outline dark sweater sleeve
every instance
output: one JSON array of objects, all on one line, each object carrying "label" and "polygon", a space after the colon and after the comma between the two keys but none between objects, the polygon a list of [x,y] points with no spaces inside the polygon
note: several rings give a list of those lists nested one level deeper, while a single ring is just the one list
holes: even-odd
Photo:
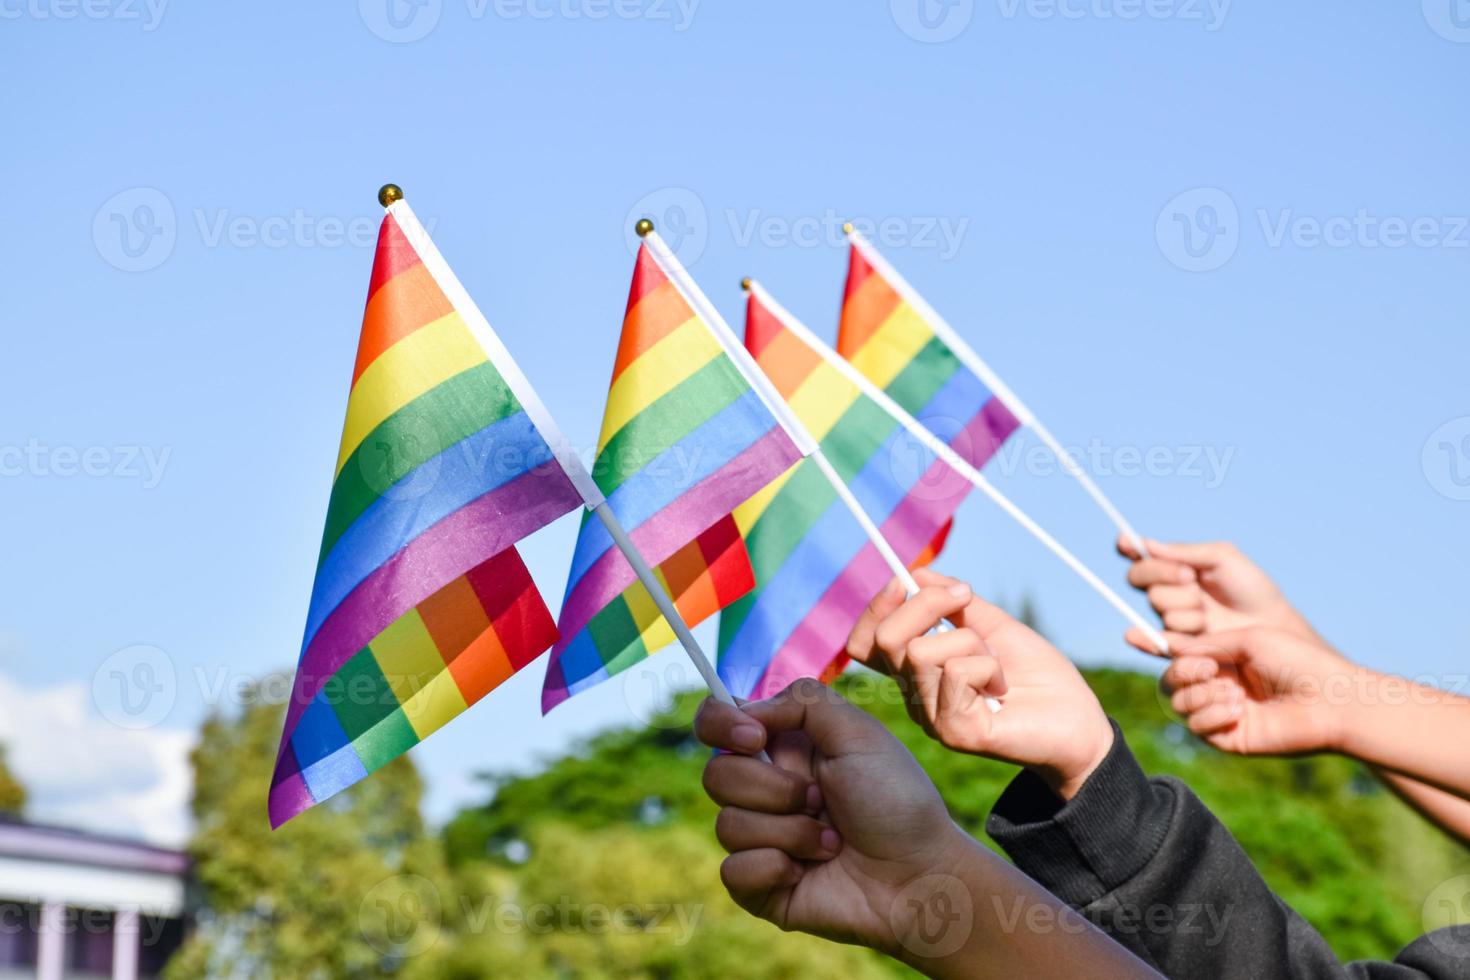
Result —
[{"label": "dark sweater sleeve", "polygon": [[1470,927],[1447,928],[1418,939],[1391,962],[1340,963],[1324,939],[1269,889],[1235,839],[1181,781],[1168,778],[1147,779],[1116,725],[1113,750],[1076,796],[1065,804],[1037,777],[1025,771],[1008,786],[991,814],[987,829],[1018,867],[1166,976],[1183,978],[1349,978],[1365,980],[1415,980],[1470,977]]}]

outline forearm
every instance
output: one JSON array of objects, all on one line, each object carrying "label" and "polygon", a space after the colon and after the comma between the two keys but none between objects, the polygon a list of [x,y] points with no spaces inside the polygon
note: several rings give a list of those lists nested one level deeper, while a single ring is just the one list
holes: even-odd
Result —
[{"label": "forearm", "polygon": [[910,886],[900,897],[902,912],[910,917],[899,940],[898,959],[936,980],[1046,976],[1117,978],[1154,978],[1160,975],[1039,884],[972,840],[953,865]]},{"label": "forearm", "polygon": [[1470,801],[1435,787],[1388,770],[1375,768],[1374,772],[1398,797],[1446,833],[1470,846]]},{"label": "forearm", "polygon": [[1434,787],[1465,800],[1470,798],[1470,765],[1466,762],[1465,746],[1470,744],[1470,700],[1441,690],[1390,675],[1359,669],[1350,674],[1351,688],[1343,698],[1336,749],[1367,764]]}]

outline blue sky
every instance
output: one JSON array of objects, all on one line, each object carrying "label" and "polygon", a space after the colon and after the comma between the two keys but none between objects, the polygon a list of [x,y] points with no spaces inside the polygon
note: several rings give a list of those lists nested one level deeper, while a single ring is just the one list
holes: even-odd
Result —
[{"label": "blue sky", "polygon": [[[1352,657],[1460,686],[1470,622],[1464,601],[1470,486],[1467,307],[1470,11],[1461,0],[1284,4],[1195,0],[902,0],[860,4],[636,0],[402,0],[237,6],[113,0],[0,0],[6,209],[0,369],[0,719],[0,735],[37,793],[36,816],[171,837],[180,833],[180,756],[206,707],[231,700],[231,682],[292,666],[298,648],[371,260],[377,186],[395,180],[574,441],[594,441],[631,267],[630,222],[652,212],[713,298],[738,326],[740,276],[754,275],[821,334],[834,332],[846,258],[835,229],[847,217],[876,224],[887,254],[1068,444],[1087,451],[1114,501],[1148,534],[1238,540]],[[414,752],[430,779],[433,816],[475,796],[474,770],[524,768],[599,726],[638,721],[661,678],[691,677],[670,651],[652,663],[661,673],[606,685],[539,719],[539,664]],[[980,498],[967,504],[942,567],[1006,601],[1033,594],[1053,636],[1080,661],[1151,666],[1123,648],[1118,616]],[[997,484],[1121,588],[1109,524],[1026,443],[989,468]],[[523,549],[549,601],[560,598],[575,526],[566,518]]]}]

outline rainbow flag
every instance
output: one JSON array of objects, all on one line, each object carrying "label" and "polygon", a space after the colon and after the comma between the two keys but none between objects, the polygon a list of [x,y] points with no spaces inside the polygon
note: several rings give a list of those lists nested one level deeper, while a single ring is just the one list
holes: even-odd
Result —
[{"label": "rainbow flag", "polygon": [[[800,451],[675,280],[646,242],[639,249],[592,476],[642,555],[658,571],[691,626],[746,593],[753,581],[743,546],[728,514],[802,457]],[[601,522],[590,515],[582,521],[559,622],[561,638],[553,651],[543,691],[543,711],[631,666],[674,638]]]},{"label": "rainbow flag", "polygon": [[536,397],[404,202],[390,206],[381,227],[301,653],[269,795],[269,816],[273,827],[357,782],[442,726],[552,645],[556,627],[513,545],[583,502],[549,446],[561,440]]},{"label": "rainbow flag", "polygon": [[948,442],[956,452],[979,470],[1021,425],[1011,408],[961,361],[905,295],[879,271],[873,256],[865,253],[866,246],[853,241],[836,350],[910,414]]},{"label": "rainbow flag", "polygon": [[[846,637],[871,598],[893,577],[889,567],[814,463],[807,460],[734,511],[744,538],[758,582],[756,589],[721,614],[719,674],[735,695],[753,698],[768,697],[802,676],[829,677],[842,669]],[[953,513],[970,491],[970,484],[938,460],[917,456],[904,428],[787,326],[790,315],[754,284],[747,301],[746,346],[786,400],[900,557],[913,568],[932,559],[944,543]]]}]

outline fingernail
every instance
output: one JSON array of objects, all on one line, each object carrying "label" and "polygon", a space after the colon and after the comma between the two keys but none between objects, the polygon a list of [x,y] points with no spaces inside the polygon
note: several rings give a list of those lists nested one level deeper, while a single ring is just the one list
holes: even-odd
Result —
[{"label": "fingernail", "polygon": [[971,594],[971,589],[969,585],[965,583],[958,583],[948,588],[948,592],[953,596],[957,598],[968,598]]},{"label": "fingernail", "polygon": [[823,795],[820,788],[816,783],[811,783],[807,790],[807,806],[810,811],[814,813],[818,813],[822,810],[824,803]]},{"label": "fingernail", "polygon": [[823,830],[820,836],[820,842],[823,850],[835,855],[840,850],[841,844],[841,837],[835,830],[828,828]]},{"label": "fingernail", "polygon": [[1178,577],[1181,584],[1191,584],[1196,581],[1197,576],[1195,570],[1191,567],[1185,566],[1180,569]]},{"label": "fingernail", "polygon": [[895,597],[903,595],[906,591],[902,583],[895,579],[889,582],[885,589],[885,594],[890,597]]},{"label": "fingernail", "polygon": [[735,727],[731,733],[731,742],[739,749],[753,752],[760,748],[764,740],[764,731],[756,726],[742,724]]}]

